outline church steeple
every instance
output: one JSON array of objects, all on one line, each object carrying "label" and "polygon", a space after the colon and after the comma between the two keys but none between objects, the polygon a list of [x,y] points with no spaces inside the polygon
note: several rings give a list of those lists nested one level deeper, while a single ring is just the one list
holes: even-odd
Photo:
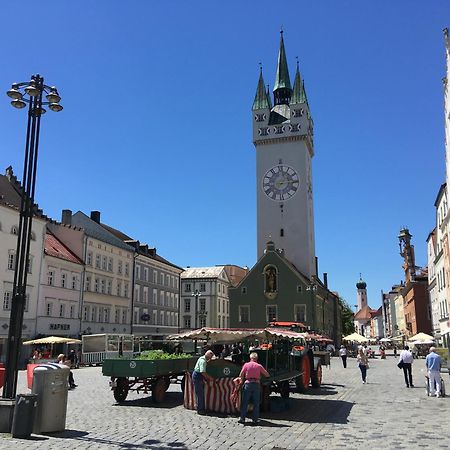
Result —
[{"label": "church steeple", "polygon": [[285,104],[289,104],[292,92],[287,62],[283,36],[283,31],[281,31],[280,47],[279,51],[276,76],[273,92],[274,94],[274,105]]},{"label": "church steeple", "polygon": [[260,67],[260,75],[258,83],[252,110],[266,109],[270,109],[270,101],[267,95],[267,94],[263,77],[262,71],[262,67]]}]

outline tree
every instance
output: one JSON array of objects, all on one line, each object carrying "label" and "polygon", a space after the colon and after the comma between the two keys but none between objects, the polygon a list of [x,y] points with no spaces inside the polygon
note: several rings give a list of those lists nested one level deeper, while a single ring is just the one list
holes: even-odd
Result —
[{"label": "tree", "polygon": [[354,322],[354,314],[351,308],[344,298],[339,297],[339,302],[341,306],[342,310],[341,318],[342,320],[342,331],[345,336],[350,334],[355,331]]}]

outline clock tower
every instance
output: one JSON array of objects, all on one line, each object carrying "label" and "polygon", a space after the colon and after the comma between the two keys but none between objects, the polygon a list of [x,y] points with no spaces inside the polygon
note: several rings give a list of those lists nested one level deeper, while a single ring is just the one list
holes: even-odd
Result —
[{"label": "clock tower", "polygon": [[313,141],[313,124],[304,86],[299,69],[298,62],[293,86],[291,86],[282,31],[280,43],[275,83],[273,90],[273,107],[270,93],[266,87],[261,69],[255,98],[252,109],[253,131],[253,141],[256,149],[257,185],[257,235],[258,259],[263,256],[268,240],[273,241],[276,248],[282,251],[286,259],[294,265],[298,270],[309,278],[316,275],[311,162],[314,154]]}]

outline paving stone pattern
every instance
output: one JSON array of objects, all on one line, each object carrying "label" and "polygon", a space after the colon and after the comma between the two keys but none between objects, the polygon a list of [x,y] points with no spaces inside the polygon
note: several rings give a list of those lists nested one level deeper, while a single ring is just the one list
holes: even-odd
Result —
[{"label": "paving stone pattern", "polygon": [[[237,417],[220,415],[200,416],[193,411],[184,409],[179,385],[172,385],[163,404],[154,404],[148,395],[130,393],[125,404],[117,405],[108,386],[108,378],[102,376],[100,368],[93,367],[75,370],[74,375],[79,387],[69,393],[68,415],[65,432],[49,435],[33,435],[31,440],[12,439],[8,434],[0,435],[0,449],[145,449],[149,450],[224,449],[255,449],[276,450],[281,449],[387,449],[450,448],[450,398],[427,398],[424,383],[424,360],[416,360],[412,368],[416,388],[407,389],[404,384],[403,372],[396,367],[396,359],[389,357],[385,360],[371,360],[367,384],[362,384],[355,359],[349,359],[347,370],[343,368],[338,358],[333,358],[331,369],[324,368],[324,385],[319,390],[311,390],[305,395],[292,393],[288,403],[289,410],[282,410],[285,404],[278,396],[273,399],[273,409],[282,411],[263,414],[260,427],[237,424]],[[19,392],[28,392],[25,386],[25,373],[21,371],[19,379]],[[448,391],[450,391],[450,376],[444,375]]]}]

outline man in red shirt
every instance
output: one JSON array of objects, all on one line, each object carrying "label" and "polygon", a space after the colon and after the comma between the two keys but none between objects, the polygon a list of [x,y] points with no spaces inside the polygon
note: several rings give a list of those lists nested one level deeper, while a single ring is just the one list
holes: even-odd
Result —
[{"label": "man in red shirt", "polygon": [[264,367],[257,362],[258,358],[257,353],[250,353],[250,362],[244,364],[240,373],[240,377],[244,380],[243,395],[239,423],[245,424],[245,419],[249,402],[251,399],[253,404],[253,408],[252,421],[255,426],[258,423],[260,406],[261,394],[260,381],[261,375],[268,377],[270,376]]}]

